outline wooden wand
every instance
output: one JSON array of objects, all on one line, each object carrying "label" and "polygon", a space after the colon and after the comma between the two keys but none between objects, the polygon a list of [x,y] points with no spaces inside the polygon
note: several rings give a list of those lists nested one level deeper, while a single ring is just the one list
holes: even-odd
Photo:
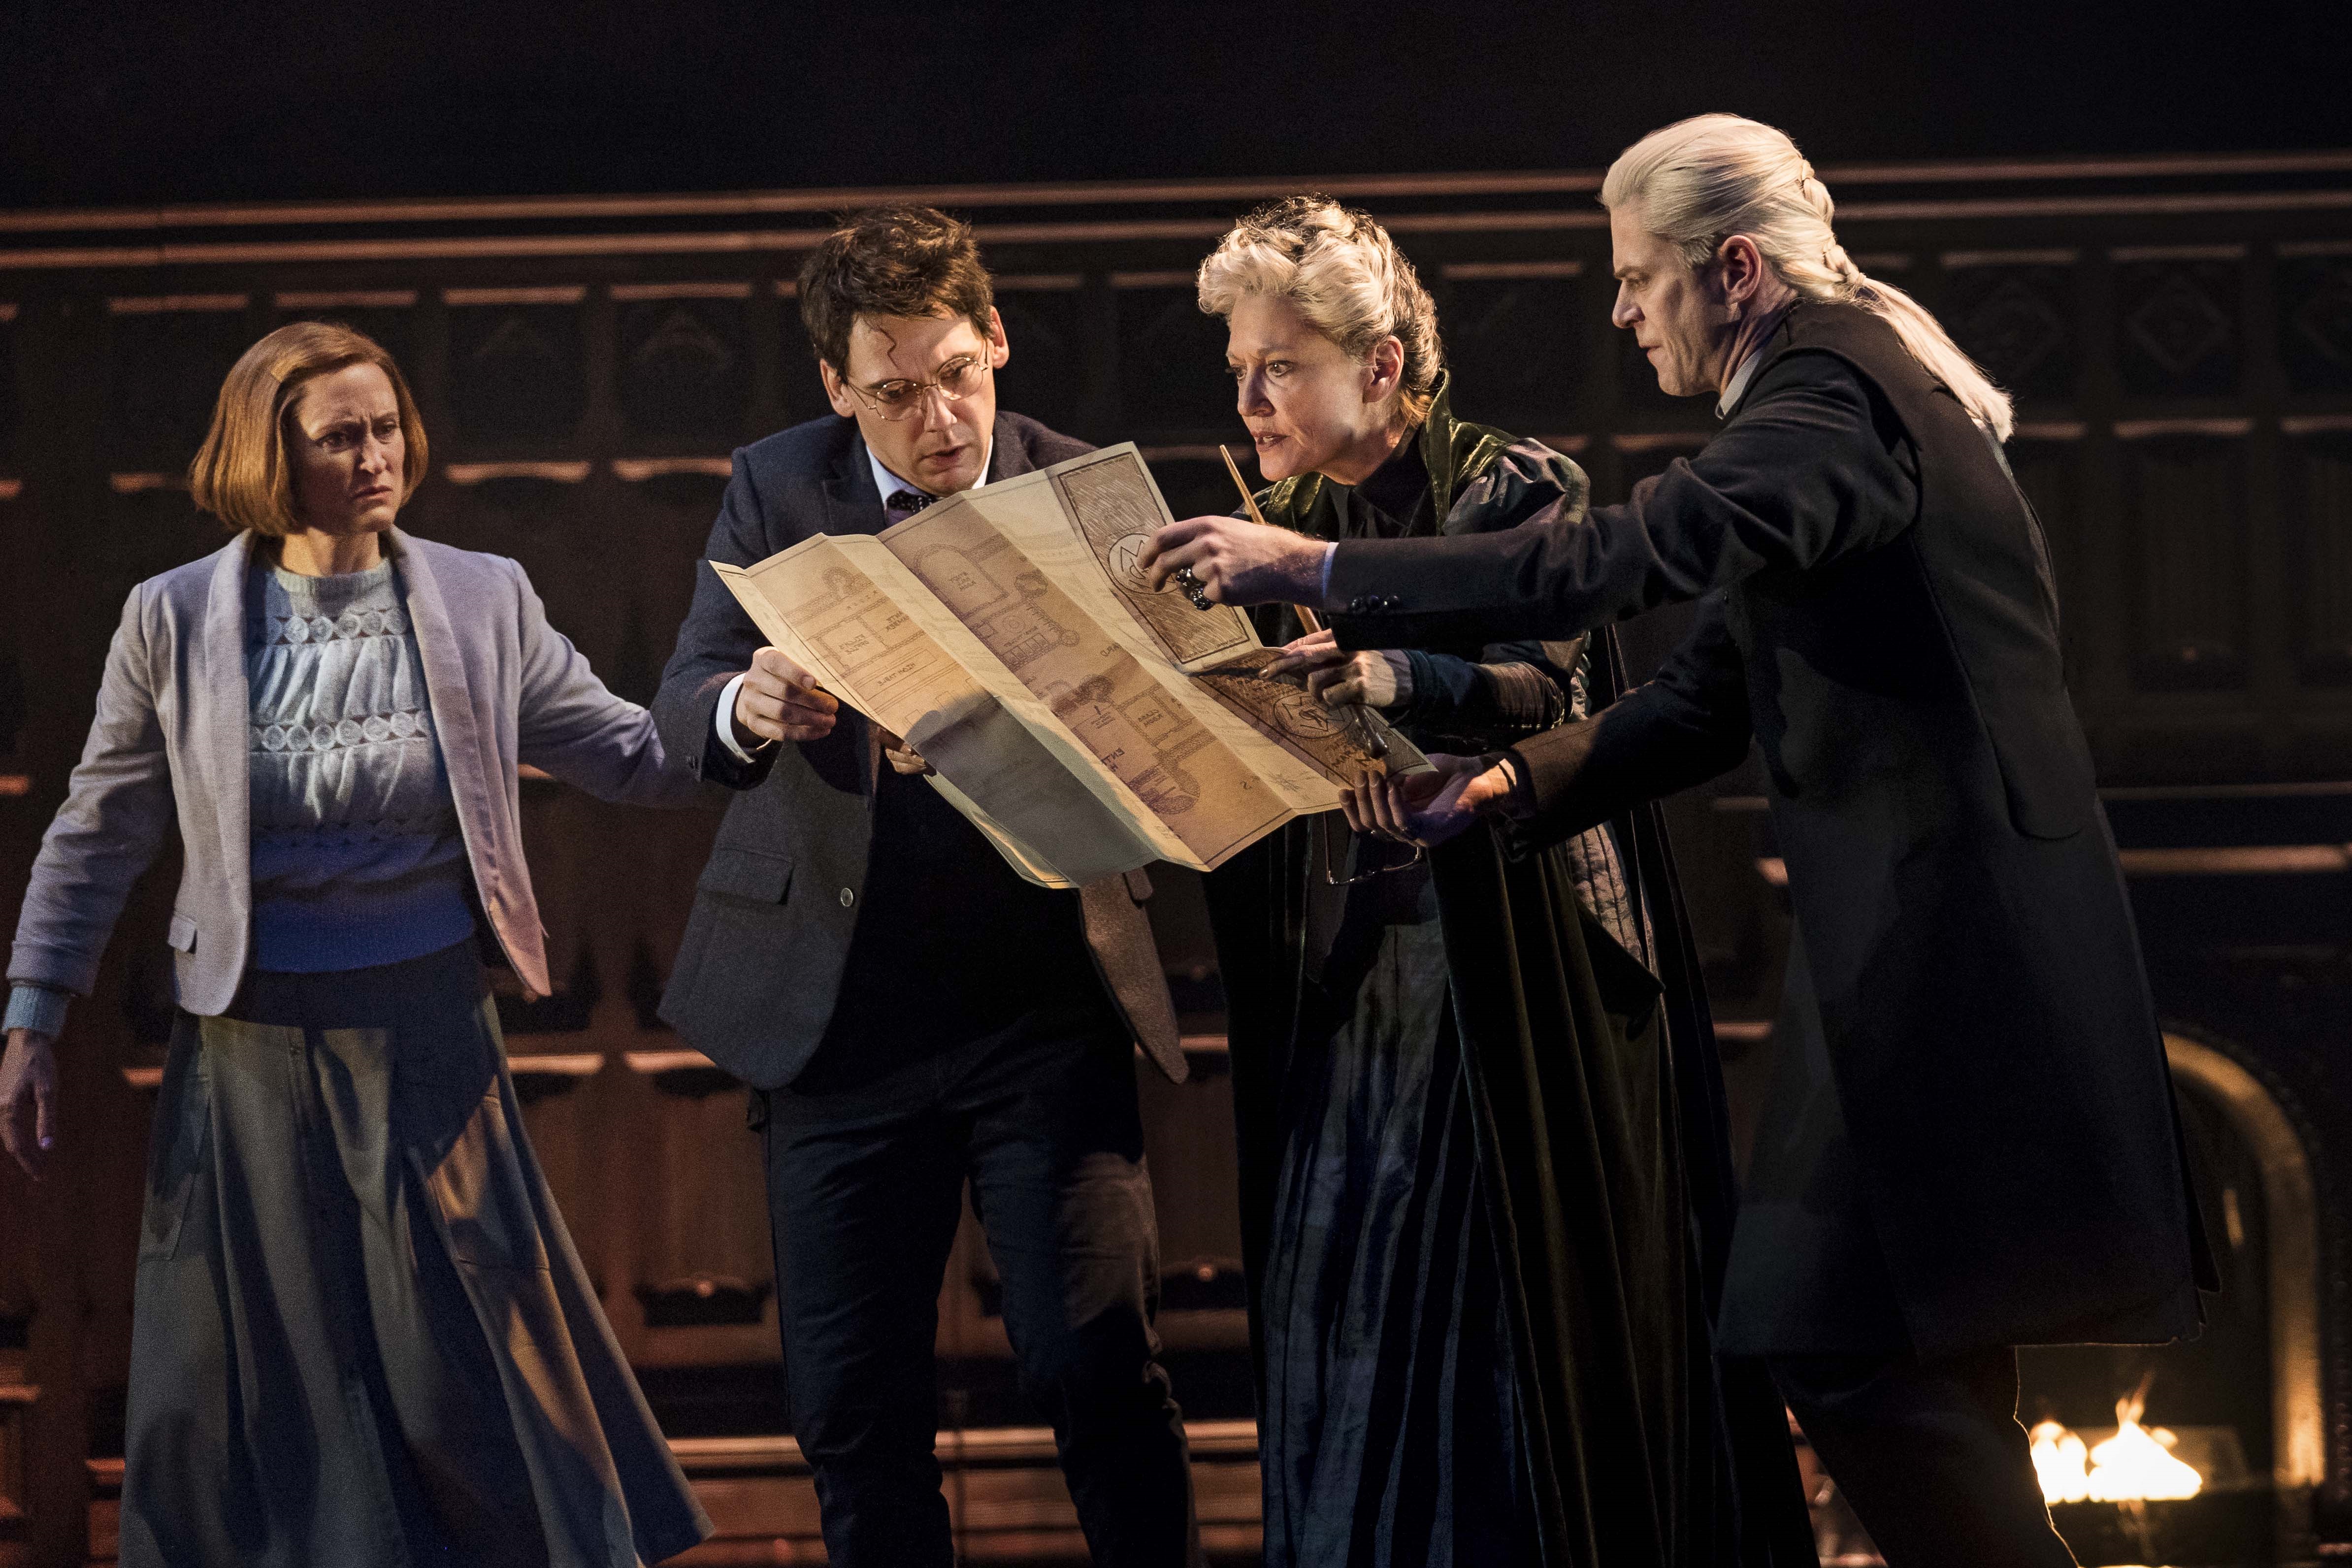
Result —
[{"label": "wooden wand", "polygon": [[[1360,702],[1341,704],[1333,709],[1361,749],[1376,759],[1385,759],[1388,752],[1387,739],[1372,720],[1372,712]],[[1229,450],[1220,443],[1219,451],[1242,496],[1250,519],[1261,526],[1269,526]],[[1307,606],[1294,604],[1288,606],[1307,634],[1311,635],[1325,629],[1317,612]]]},{"label": "wooden wand", "polygon": [[[1237,465],[1225,446],[1219,444],[1220,453],[1241,495],[1251,520],[1261,526],[1269,526],[1255,500],[1254,494],[1240,473]],[[1290,608],[1306,633],[1310,635],[1324,629],[1317,611],[1304,605],[1290,605]]]}]

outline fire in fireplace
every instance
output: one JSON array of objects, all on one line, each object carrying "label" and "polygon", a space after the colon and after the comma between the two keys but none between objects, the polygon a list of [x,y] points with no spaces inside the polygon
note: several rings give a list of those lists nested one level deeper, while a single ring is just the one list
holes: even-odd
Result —
[{"label": "fire in fireplace", "polygon": [[2205,1331],[2196,1341],[2165,1347],[2050,1346],[2021,1351],[2021,1416],[2028,1422],[2034,1462],[2058,1529],[2085,1564],[2164,1563],[2234,1567],[2305,1560],[2312,1553],[2311,1492],[2322,1476],[2316,1210],[2307,1143],[2242,1049],[2219,1038],[2195,1039],[2178,1025],[2166,1040],[2175,1074],[2180,1119],[2226,1289],[2208,1301]]},{"label": "fire in fireplace", "polygon": [[[2041,1421],[2030,1432],[2032,1458],[2046,1500],[2051,1502],[2172,1500],[2192,1498],[2204,1489],[2209,1471],[2179,1457],[2182,1439],[2169,1428],[2141,1425],[2152,1373],[2135,1392],[2116,1401],[2117,1427],[2113,1434],[2092,1440],[2054,1420]],[[2226,1428],[2204,1428],[2198,1435],[2221,1434],[2234,1447],[2234,1434]]]}]

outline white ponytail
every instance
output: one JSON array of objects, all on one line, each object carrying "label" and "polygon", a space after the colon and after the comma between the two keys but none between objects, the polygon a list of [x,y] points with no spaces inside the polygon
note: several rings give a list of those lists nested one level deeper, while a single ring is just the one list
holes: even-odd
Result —
[{"label": "white ponytail", "polygon": [[1771,270],[1804,300],[1853,303],[1886,320],[1912,357],[2000,440],[2007,441],[2014,424],[2011,400],[1915,300],[1896,287],[1865,278],[1833,235],[1833,201],[1791,140],[1781,131],[1738,116],[1714,113],[1685,120],[1651,133],[1626,150],[1608,171],[1599,199],[1609,208],[1637,205],[1643,228],[1675,245],[1688,265],[1696,268],[1713,258],[1724,239],[1737,233],[1751,237]]}]

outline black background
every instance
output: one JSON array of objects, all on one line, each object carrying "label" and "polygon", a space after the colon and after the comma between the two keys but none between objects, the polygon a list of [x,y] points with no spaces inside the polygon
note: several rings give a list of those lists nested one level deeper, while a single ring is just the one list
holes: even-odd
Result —
[{"label": "black background", "polygon": [[1894,0],[1880,4],[1591,0],[1549,5],[1182,4],[973,5],[908,0],[770,5],[167,5],[159,0],[13,0],[0,14],[0,205],[19,207],[303,197],[675,191],[993,181],[1600,167],[1643,131],[1693,111],[1726,109],[1782,124],[1824,165],[1878,159],[2293,149],[2352,145],[2352,66],[2343,0],[2264,5]]}]

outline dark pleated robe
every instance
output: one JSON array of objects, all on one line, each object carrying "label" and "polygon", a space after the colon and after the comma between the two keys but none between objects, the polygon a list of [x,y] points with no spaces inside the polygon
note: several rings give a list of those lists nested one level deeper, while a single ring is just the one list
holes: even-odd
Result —
[{"label": "dark pleated robe", "polygon": [[[1437,920],[1390,928],[1398,973],[1373,976],[1372,1011],[1402,1014],[1366,1029],[1365,1000],[1335,1033],[1313,1014],[1308,905],[1323,870],[1313,823],[1294,825],[1229,863],[1207,881],[1227,994],[1242,1172],[1243,1230],[1268,1476],[1268,1562],[1318,1567],[1440,1560],[1586,1564],[1811,1564],[1811,1542],[1780,1404],[1758,1367],[1717,1363],[1710,1328],[1735,1205],[1728,1139],[1712,1030],[1659,814],[1647,806],[1613,826],[1649,925],[1659,973],[1644,969],[1582,905],[1561,850],[1511,860],[1484,826],[1434,852],[1428,878]],[[1421,441],[1449,532],[1458,524],[1446,505],[1512,442],[1453,420],[1443,399]],[[1323,1184],[1380,1212],[1301,1203],[1314,1160],[1370,1162]],[[1622,680],[1612,637],[1595,645],[1593,705],[1612,700]],[[1278,487],[1265,499],[1270,518],[1314,530],[1318,509]],[[1310,1395],[1334,1407],[1313,1420]],[[1277,1451],[1305,1438],[1311,1455]]]}]

